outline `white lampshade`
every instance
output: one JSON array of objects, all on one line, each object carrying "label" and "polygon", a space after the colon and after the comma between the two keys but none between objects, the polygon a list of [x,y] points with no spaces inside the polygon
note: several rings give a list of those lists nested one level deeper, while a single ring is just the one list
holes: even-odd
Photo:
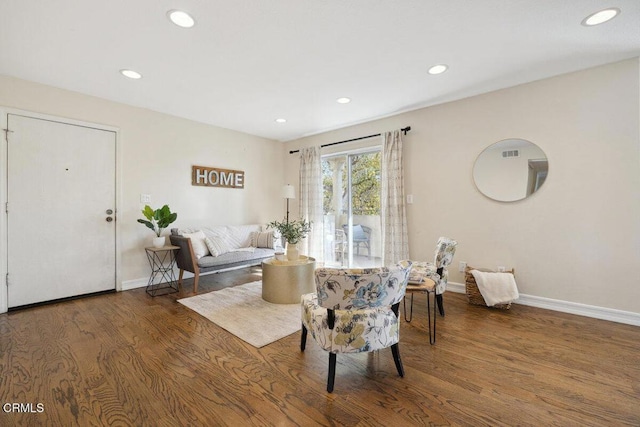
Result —
[{"label": "white lampshade", "polygon": [[284,186],[283,187],[282,192],[283,198],[290,199],[295,199],[295,190],[293,186],[289,184],[288,184]]}]

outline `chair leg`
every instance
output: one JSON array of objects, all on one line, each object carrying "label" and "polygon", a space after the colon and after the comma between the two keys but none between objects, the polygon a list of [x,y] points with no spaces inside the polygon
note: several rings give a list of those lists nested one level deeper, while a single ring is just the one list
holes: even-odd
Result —
[{"label": "chair leg", "polygon": [[180,289],[182,289],[183,279],[184,270],[182,269],[179,270],[178,284]]},{"label": "chair leg", "polygon": [[196,272],[194,276],[194,294],[197,294],[198,289],[199,277],[199,272]]},{"label": "chair leg", "polygon": [[411,322],[412,318],[413,297],[413,293],[411,293],[410,307],[410,311],[409,318],[407,318],[406,301],[406,294],[404,299],[403,297],[403,309],[404,317],[406,322]]},{"label": "chair leg", "polygon": [[336,354],[330,352],[329,355],[329,369],[328,373],[327,392],[332,393],[332,392],[334,388],[335,374],[336,364]]},{"label": "chair leg", "polygon": [[307,329],[304,324],[302,324],[301,335],[301,341],[300,345],[301,351],[304,351],[306,347],[307,331]]},{"label": "chair leg", "polygon": [[404,377],[404,371],[399,351],[399,347],[397,343],[391,346],[391,347],[394,360],[398,373],[400,377]]},{"label": "chair leg", "polygon": [[437,296],[436,294],[436,300],[438,308],[439,311],[441,316],[444,317],[445,315],[445,313],[443,303],[443,296],[442,294],[438,294]]},{"label": "chair leg", "polygon": [[429,341],[431,345],[435,344],[436,338],[436,297],[434,294],[433,325],[433,331],[431,325],[431,315],[430,302],[431,298],[430,297],[431,293],[427,293],[427,309],[428,317],[429,337]]}]

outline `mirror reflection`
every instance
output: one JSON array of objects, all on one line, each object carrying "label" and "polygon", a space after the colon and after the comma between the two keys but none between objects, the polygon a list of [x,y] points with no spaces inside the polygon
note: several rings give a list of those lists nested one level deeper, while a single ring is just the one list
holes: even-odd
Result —
[{"label": "mirror reflection", "polygon": [[476,159],[473,170],[473,178],[478,190],[491,199],[507,202],[521,200],[536,192],[544,183],[548,172],[548,162],[545,152],[533,143],[522,139],[507,139],[493,144],[485,149]]}]

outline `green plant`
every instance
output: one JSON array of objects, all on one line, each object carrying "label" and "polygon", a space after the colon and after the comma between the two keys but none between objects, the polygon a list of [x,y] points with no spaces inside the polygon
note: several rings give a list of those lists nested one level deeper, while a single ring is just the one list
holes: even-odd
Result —
[{"label": "green plant", "polygon": [[304,239],[311,230],[311,223],[303,219],[290,221],[284,220],[282,222],[274,221],[267,224],[267,227],[275,229],[279,231],[282,237],[284,237],[287,242],[291,244],[297,244],[300,240]]},{"label": "green plant", "polygon": [[323,202],[324,214],[331,213],[338,215],[347,212],[334,212],[334,193],[343,200],[343,206],[347,206],[347,184],[350,183],[352,212],[353,215],[380,215],[381,169],[381,155],[379,151],[374,153],[366,153],[349,156],[348,161],[344,155],[338,156],[332,159],[344,159],[351,164],[351,182],[347,178],[348,168],[344,165],[338,169],[342,176],[342,188],[334,188],[334,170],[341,162],[335,163],[331,158],[322,161],[323,187]]},{"label": "green plant", "polygon": [[162,230],[177,219],[177,213],[171,213],[169,206],[165,205],[159,209],[154,210],[148,205],[146,205],[142,212],[146,219],[139,219],[136,221],[150,228],[160,238]]}]

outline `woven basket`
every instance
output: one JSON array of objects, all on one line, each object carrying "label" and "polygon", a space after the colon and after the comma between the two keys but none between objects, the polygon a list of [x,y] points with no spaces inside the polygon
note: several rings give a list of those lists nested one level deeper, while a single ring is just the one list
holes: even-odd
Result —
[{"label": "woven basket", "polygon": [[[484,272],[496,272],[490,269],[476,268],[467,266],[465,270],[465,282],[466,292],[468,299],[468,303],[475,305],[487,306],[485,301],[477,286],[474,276],[471,274],[471,270],[478,270]],[[500,304],[493,306],[493,308],[506,309],[510,309],[511,303],[506,304]],[[509,270],[505,270],[506,273],[514,274],[514,269]]]}]

